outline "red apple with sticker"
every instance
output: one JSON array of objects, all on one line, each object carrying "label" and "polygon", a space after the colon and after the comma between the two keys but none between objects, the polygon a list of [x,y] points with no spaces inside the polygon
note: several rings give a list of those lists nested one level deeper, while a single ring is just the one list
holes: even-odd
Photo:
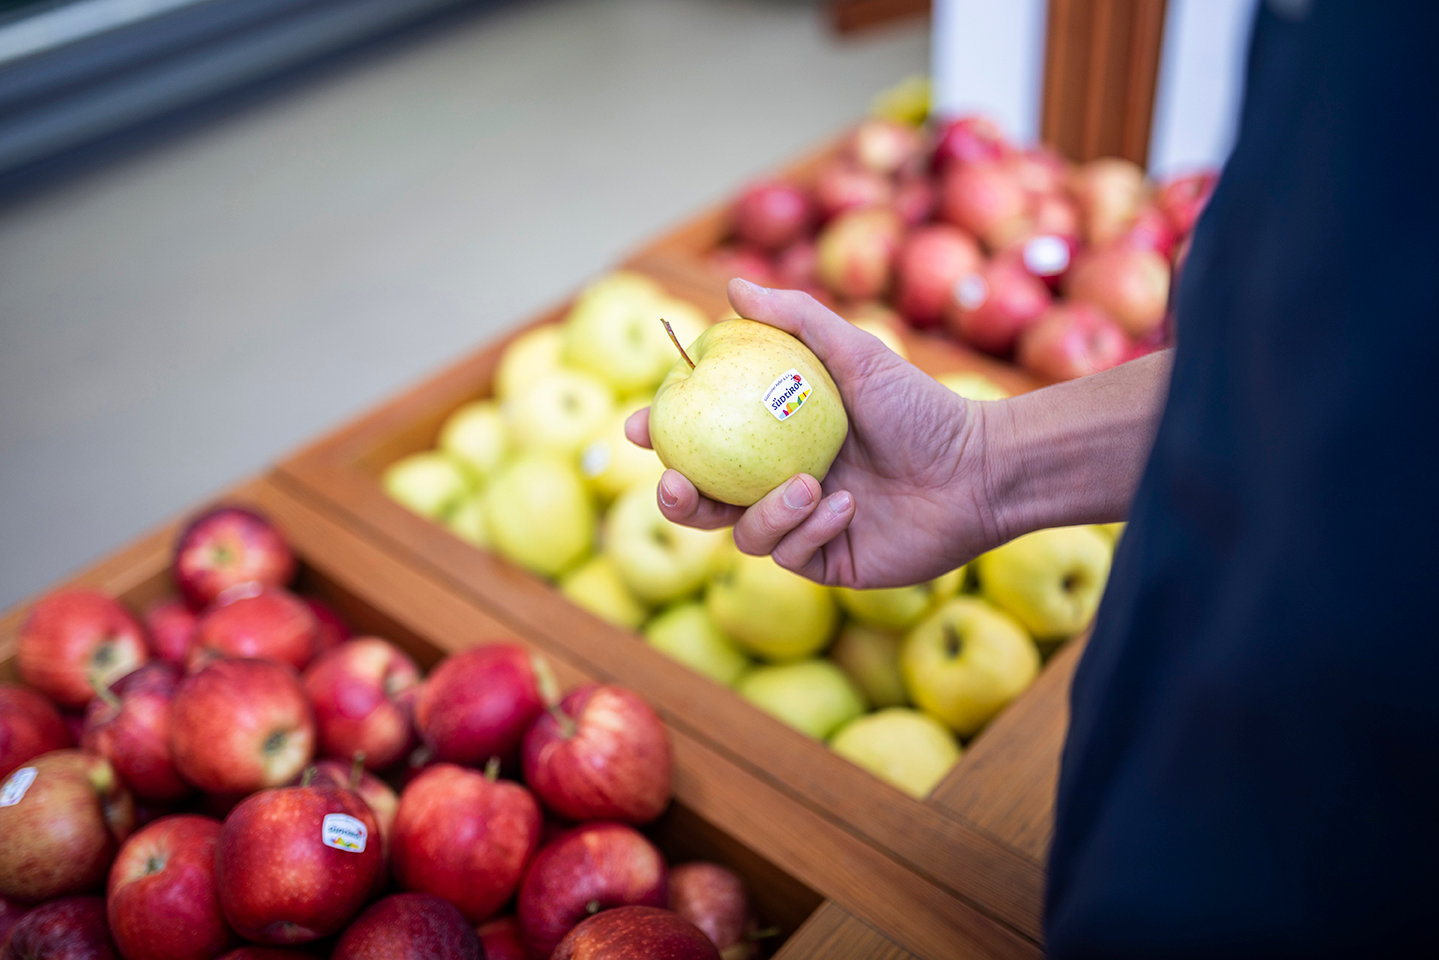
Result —
[{"label": "red apple with sticker", "polygon": [[0,952],[0,960],[120,960],[106,923],[104,898],[96,896],[79,896],[56,899],[32,908],[12,928],[9,941]]},{"label": "red apple with sticker", "polygon": [[1086,303],[1070,301],[1053,304],[1036,322],[1021,333],[1016,350],[1016,360],[1021,366],[1044,377],[1057,380],[1081,377],[1115,366],[1127,359],[1131,344],[1123,330],[1096,307]]},{"label": "red apple with sticker", "polygon": [[109,873],[106,903],[109,928],[126,960],[183,960],[196,957],[215,957],[234,946],[237,940],[221,912],[216,881],[216,852],[222,825],[214,818],[191,814],[178,814],[158,819],[133,834],[121,848]]},{"label": "red apple with sticker", "polygon": [[21,684],[0,683],[0,781],[25,762],[48,752],[74,746],[66,722],[53,702],[35,690]]},{"label": "red apple with sticker", "polygon": [[731,211],[733,236],[740,242],[762,251],[775,252],[806,237],[812,228],[816,214],[814,203],[807,190],[784,180],[767,179],[752,183],[742,189],[733,202]]},{"label": "red apple with sticker", "polygon": [[173,578],[183,597],[193,610],[199,611],[211,605],[227,591],[238,588],[286,587],[294,577],[297,565],[293,552],[283,535],[269,519],[256,511],[235,505],[222,505],[203,512],[190,521],[177,538],[172,566]]},{"label": "red apple with sticker", "polygon": [[157,660],[147,663],[107,688],[101,687],[87,709],[81,739],[82,747],[109,760],[137,799],[158,804],[178,800],[193,792],[192,786],[179,775],[172,758],[169,744],[171,705],[182,678],[180,668],[172,663]]},{"label": "red apple with sticker", "polygon": [[977,243],[967,232],[951,224],[933,223],[915,230],[905,237],[898,253],[896,265],[895,306],[908,322],[916,328],[929,329],[939,325],[955,284],[960,278],[977,270],[984,259]]},{"label": "red apple with sticker", "polygon": [[701,929],[721,953],[724,960],[753,960],[758,954],[757,922],[746,883],[735,871],[721,864],[705,861],[690,861],[672,867],[669,874],[670,908]]},{"label": "red apple with sticker", "polygon": [[1143,339],[1162,325],[1167,307],[1171,274],[1168,262],[1153,251],[1123,245],[1087,250],[1076,262],[1065,285],[1065,293],[1068,298],[1097,306],[1113,319],[1132,339]]},{"label": "red apple with sticker", "polygon": [[904,225],[895,211],[887,207],[866,207],[845,212],[837,216],[822,228],[816,239],[817,266],[820,282],[830,292],[845,299],[861,300],[878,298],[888,290],[892,280],[895,260],[904,232]]},{"label": "red apple with sticker", "polygon": [[1061,289],[1078,254],[1078,243],[1072,237],[1054,234],[1040,234],[1030,237],[998,254],[995,259],[1015,265],[1042,282],[1050,293],[1056,293]]},{"label": "red apple with sticker", "polygon": [[1011,258],[995,258],[982,265],[978,270],[960,279],[954,286],[953,297],[946,309],[945,322],[949,329],[963,341],[981,350],[998,355],[1008,355],[1021,332],[1038,318],[1053,300],[1044,284]]},{"label": "red apple with sticker", "polygon": [[318,624],[308,605],[294,594],[282,588],[266,588],[252,595],[243,596],[211,606],[198,619],[187,663],[192,670],[217,657],[265,659],[288,664],[298,670],[304,670],[316,654]]},{"label": "red apple with sticker", "polygon": [[942,179],[937,212],[939,218],[960,227],[976,237],[990,250],[1000,249],[1027,233],[1033,226],[1033,207],[1029,197],[1013,171],[997,162],[968,164],[951,169]]},{"label": "red apple with sticker", "polygon": [[415,724],[422,741],[430,748],[434,760],[481,767],[491,758],[512,759],[530,723],[546,708],[540,684],[554,684],[545,662],[517,644],[499,642],[485,644],[447,657],[434,668],[420,686],[415,702]]},{"label": "red apple with sticker", "polygon": [[333,960],[490,960],[483,950],[477,933],[454,906],[441,898],[422,893],[395,893],[376,901],[349,925],[339,939],[331,956]]},{"label": "red apple with sticker", "polygon": [[142,617],[150,642],[150,647],[154,658],[168,662],[182,665],[186,662],[193,637],[197,616],[181,598],[173,596],[162,599],[146,608]]},{"label": "red apple with sticker", "polygon": [[378,637],[363,637],[348,641],[317,658],[303,674],[302,683],[315,712],[320,756],[349,757],[362,753],[365,766],[372,770],[386,770],[404,758],[414,745],[413,708],[422,672],[412,658],[393,643]]},{"label": "red apple with sticker", "polygon": [[122,604],[98,591],[81,588],[57,590],[41,598],[31,608],[21,626],[17,642],[16,663],[20,679],[52,699],[61,709],[77,709],[89,702],[97,685],[112,683],[149,659],[149,646],[142,625]]},{"label": "red apple with sticker", "polygon": [[399,797],[394,788],[353,760],[347,762],[332,758],[318,760],[312,765],[311,784],[318,785],[327,784],[352,791],[368,805],[376,818],[382,853],[388,863],[390,844],[399,803]]},{"label": "red apple with sticker", "polygon": [[635,958],[666,958],[670,960],[721,960],[721,953],[698,927],[672,910],[646,906],[626,906],[603,912],[581,922],[559,943],[550,960],[631,960]]}]

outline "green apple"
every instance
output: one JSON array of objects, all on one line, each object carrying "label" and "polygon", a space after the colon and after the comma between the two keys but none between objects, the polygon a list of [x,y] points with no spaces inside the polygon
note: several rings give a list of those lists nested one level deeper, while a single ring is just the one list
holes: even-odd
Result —
[{"label": "green apple", "polygon": [[465,464],[481,479],[488,477],[510,451],[510,444],[505,420],[497,402],[488,399],[469,402],[455,409],[441,425],[437,439],[437,448]]},{"label": "green apple", "polygon": [[816,658],[790,663],[757,666],[741,677],[734,688],[742,697],[796,729],[816,739],[825,739],[836,730],[865,711],[866,705],[862,695],[842,670],[828,660]]},{"label": "green apple", "polygon": [[900,646],[900,671],[913,704],[941,720],[962,737],[971,737],[1032,682],[1041,664],[1038,649],[1024,627],[1010,616],[978,597],[958,596],[947,601],[908,632]]},{"label": "green apple", "polygon": [[932,717],[920,711],[898,706],[883,709],[854,719],[838,730],[829,742],[835,752],[916,798],[924,799],[960,758],[961,749],[952,732]]},{"label": "green apple", "polygon": [[981,594],[1019,620],[1037,639],[1047,641],[1071,636],[1089,624],[1098,608],[1106,584],[1114,544],[1091,526],[1071,526],[1045,529],[1021,536],[982,555],[975,563]]},{"label": "green apple", "polygon": [[908,359],[908,350],[898,333],[888,322],[873,319],[867,320],[862,319],[853,321],[854,325],[879,339],[886,347],[899,356]]},{"label": "green apple", "polygon": [[590,553],[596,536],[597,518],[593,501],[576,467],[569,459],[552,454],[524,453],[502,464],[490,480],[483,494],[483,522],[495,552],[526,569],[553,578],[574,566]]},{"label": "green apple", "polygon": [[671,606],[652,617],[641,632],[650,645],[694,670],[728,686],[733,685],[753,663],[740,648],[722,631],[700,601],[688,601]]},{"label": "green apple", "polygon": [[909,697],[899,670],[899,651],[902,633],[868,625],[851,619],[843,624],[827,655],[849,675],[873,706],[881,707],[908,705]]},{"label": "green apple", "polygon": [[503,348],[494,376],[491,393],[497,401],[503,402],[523,385],[535,381],[545,374],[561,366],[562,335],[559,324],[548,323],[527,331],[517,336]]},{"label": "green apple", "polygon": [[649,608],[630,591],[616,568],[612,558],[604,554],[595,554],[559,579],[559,586],[562,594],[576,604],[600,618],[618,626],[632,630],[638,628],[649,614]]},{"label": "green apple", "polygon": [[382,488],[390,497],[414,512],[432,519],[443,519],[453,512],[476,487],[475,478],[465,466],[447,454],[439,451],[422,451],[405,456],[386,467],[380,478]]},{"label": "green apple", "polygon": [[796,338],[767,324],[735,318],[710,326],[675,363],[656,392],[650,415],[650,438],[662,462],[686,475],[706,497],[748,506],[795,474],[804,472],[823,480],[847,435],[848,422],[838,388],[814,354]]},{"label": "green apple", "polygon": [[609,418],[616,402],[613,393],[604,382],[584,372],[565,368],[557,368],[517,388],[506,400],[502,407],[512,442],[518,449],[549,452],[574,457]]},{"label": "green apple", "polygon": [[1009,392],[984,375],[973,372],[955,372],[941,375],[936,378],[952,391],[970,400],[985,401],[1004,399],[1010,396]]},{"label": "green apple", "polygon": [[639,402],[631,400],[618,405],[581,450],[580,461],[581,470],[595,492],[604,501],[612,500],[625,490],[647,482],[653,490],[665,468],[653,451],[639,446],[629,441],[624,432],[624,423],[633,412],[648,403],[646,399]]},{"label": "green apple", "polygon": [[688,302],[667,295],[655,282],[642,275],[621,271],[591,285],[575,301],[562,324],[563,334],[562,359],[566,364],[602,378],[620,394],[653,389],[673,363],[674,352],[660,319],[667,318],[680,337],[697,336],[696,319],[700,330],[706,325],[704,314]]},{"label": "green apple", "polygon": [[805,659],[825,649],[832,637],[840,616],[831,589],[778,566],[769,556],[749,556],[730,546],[719,552],[704,598],[705,606],[720,628],[750,654],[775,663]]},{"label": "green apple", "polygon": [[633,593],[648,604],[661,605],[698,593],[713,569],[716,554],[726,543],[728,536],[724,530],[703,530],[673,523],[660,512],[653,483],[645,481],[620,494],[606,515],[603,527],[603,549],[613,560],[617,572]]},{"label": "green apple", "polygon": [[960,567],[928,582],[904,587],[865,589],[835,588],[836,597],[841,607],[854,618],[874,626],[893,629],[905,629],[917,622],[942,601],[958,593],[964,577],[964,568]]},{"label": "green apple", "polygon": [[444,520],[445,526],[458,537],[476,546],[489,547],[489,536],[485,527],[483,505],[483,494],[473,493],[463,499],[459,504]]}]

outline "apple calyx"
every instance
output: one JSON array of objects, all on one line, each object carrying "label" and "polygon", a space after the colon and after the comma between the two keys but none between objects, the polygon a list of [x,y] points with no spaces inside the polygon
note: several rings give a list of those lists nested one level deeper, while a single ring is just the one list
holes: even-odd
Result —
[{"label": "apple calyx", "polygon": [[167,860],[164,856],[158,855],[151,855],[146,861],[143,873],[145,876],[152,875],[161,871],[166,867]]},{"label": "apple calyx", "polygon": [[946,623],[942,627],[945,646],[944,647],[946,656],[951,659],[958,657],[963,645],[959,632],[950,624]]},{"label": "apple calyx", "polygon": [[680,343],[669,322],[661,317],[661,322],[672,343],[692,370],[696,366]]}]

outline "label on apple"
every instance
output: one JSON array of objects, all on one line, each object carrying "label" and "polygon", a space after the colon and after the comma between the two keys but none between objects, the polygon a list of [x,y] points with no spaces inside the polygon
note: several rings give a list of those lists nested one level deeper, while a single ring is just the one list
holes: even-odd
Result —
[{"label": "label on apple", "polygon": [[8,778],[0,792],[0,807],[9,807],[18,804],[23,798],[37,776],[36,767],[23,767],[18,769]]},{"label": "label on apple", "polygon": [[790,368],[770,385],[763,397],[765,408],[778,420],[782,422],[786,420],[799,410],[812,392],[812,387],[795,368]]},{"label": "label on apple", "polygon": [[367,841],[367,827],[363,822],[354,817],[344,814],[334,813],[325,815],[322,824],[322,841],[326,846],[349,852],[360,853],[365,850]]}]

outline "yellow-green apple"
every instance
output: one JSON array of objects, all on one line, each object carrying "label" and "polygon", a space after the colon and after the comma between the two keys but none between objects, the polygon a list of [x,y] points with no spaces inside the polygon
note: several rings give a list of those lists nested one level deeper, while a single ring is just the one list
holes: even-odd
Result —
[{"label": "yellow-green apple", "polygon": [[662,463],[683,473],[706,497],[748,506],[798,472],[824,479],[848,432],[848,422],[838,389],[819,359],[797,338],[766,324],[737,317],[709,327],[674,365],[656,393],[650,412],[650,437]]},{"label": "yellow-green apple", "polygon": [[779,566],[769,556],[749,556],[731,547],[723,552],[704,595],[705,606],[715,623],[745,651],[762,659],[777,662],[800,660],[823,650],[832,638],[839,616],[832,590]]},{"label": "yellow-green apple", "polygon": [[155,658],[180,665],[185,664],[194,632],[197,616],[179,596],[167,596],[147,607],[141,616],[150,642],[150,651]]},{"label": "yellow-green apple", "polygon": [[1123,521],[1111,523],[1095,525],[1095,529],[1103,535],[1112,543],[1117,544],[1124,531],[1126,525]]},{"label": "yellow-green apple", "polygon": [[735,871],[719,863],[695,860],[671,866],[669,877],[670,908],[701,929],[720,952],[723,960],[751,960],[758,955],[757,922],[746,883]]},{"label": "yellow-green apple", "polygon": [[837,215],[820,229],[816,239],[817,272],[821,284],[832,293],[845,299],[862,300],[882,297],[889,289],[893,280],[896,257],[905,232],[904,222],[896,211],[887,206],[873,206],[847,210]]},{"label": "yellow-green apple", "polygon": [[232,928],[248,941],[276,945],[308,943],[340,932],[361,909],[382,881],[385,866],[375,816],[367,804],[351,791],[327,783],[264,789],[247,796],[225,818],[216,849],[216,885],[223,914]]},{"label": "yellow-green apple", "polygon": [[740,241],[771,252],[777,252],[807,236],[815,219],[814,203],[807,190],[787,181],[772,179],[764,179],[745,185],[735,198],[730,208],[731,232]]},{"label": "yellow-green apple", "polygon": [[894,184],[891,178],[860,167],[842,156],[835,156],[822,163],[816,172],[812,192],[819,220],[824,223],[852,210],[884,206],[892,202],[894,193]]},{"label": "yellow-green apple", "polygon": [[952,167],[942,175],[937,213],[941,220],[958,226],[977,238],[990,250],[1000,249],[1031,229],[1033,210],[1029,196],[1013,170],[996,161],[981,161]]},{"label": "yellow-green apple", "polygon": [[899,670],[898,655],[902,635],[900,631],[871,626],[855,620],[849,620],[843,624],[827,656],[845,672],[859,689],[871,706],[877,708],[908,704],[909,698]]},{"label": "yellow-green apple", "polygon": [[664,907],[668,903],[667,866],[662,853],[642,834],[627,824],[600,822],[580,825],[560,833],[537,853],[525,871],[517,895],[517,915],[525,943],[531,957],[551,957],[557,945],[579,922],[596,912],[624,906]]},{"label": "yellow-green apple", "polygon": [[508,342],[503,349],[496,368],[491,391],[495,399],[502,403],[525,384],[533,382],[561,365],[562,335],[558,324],[549,323],[525,331]]},{"label": "yellow-green apple", "polygon": [[10,938],[0,951],[2,960],[120,960],[106,923],[104,898],[97,896],[63,897],[37,906],[25,914],[12,929]]},{"label": "yellow-green apple", "polygon": [[1069,179],[1069,190],[1079,207],[1085,242],[1091,245],[1104,245],[1118,238],[1130,224],[1146,197],[1148,188],[1142,168],[1130,160],[1106,156],[1083,163],[1073,170]]},{"label": "yellow-green apple", "polygon": [[413,705],[421,677],[420,668],[408,654],[384,638],[368,636],[352,639],[318,657],[302,675],[302,684],[316,716],[317,750],[320,755],[346,758],[363,753],[364,765],[371,770],[385,770],[397,764],[414,744]]},{"label": "yellow-green apple", "polygon": [[1177,237],[1184,237],[1189,234],[1210,197],[1219,177],[1212,169],[1176,176],[1161,183],[1155,194],[1155,204],[1164,213]]},{"label": "yellow-green apple", "polygon": [[222,659],[211,662],[181,681],[171,703],[169,742],[174,766],[184,779],[209,793],[239,795],[289,782],[309,763],[315,748],[315,720],[297,673],[290,665],[257,659]]},{"label": "yellow-green apple", "polygon": [[143,665],[108,688],[98,688],[98,695],[87,708],[81,740],[82,748],[107,758],[135,796],[141,800],[162,803],[183,798],[194,789],[179,774],[172,760],[169,747],[171,704],[182,677],[179,666],[163,661],[153,661]]},{"label": "yellow-green apple", "polygon": [[701,601],[687,601],[668,608],[655,615],[643,626],[642,635],[650,645],[689,667],[725,685],[731,685],[751,666],[751,661],[715,622]]},{"label": "yellow-green apple", "polygon": [[476,931],[483,947],[485,960],[528,960],[517,918],[510,913],[492,918],[478,926]]},{"label": "yellow-green apple", "polygon": [[41,754],[73,746],[72,739],[63,718],[53,702],[38,692],[22,684],[0,682],[0,779],[7,777],[17,766]]},{"label": "yellow-green apple", "polygon": [[1044,377],[1055,379],[1073,379],[1113,367],[1124,360],[1132,344],[1125,332],[1098,307],[1078,301],[1060,301],[1048,308],[1035,323],[1021,332],[1015,351],[1016,360],[1023,367]]},{"label": "yellow-green apple", "polygon": [[1170,266],[1164,258],[1150,250],[1117,245],[1089,250],[1078,259],[1065,285],[1065,293],[1071,299],[1093,304],[1106,312],[1129,336],[1140,339],[1156,331],[1163,322],[1170,282]]},{"label": "yellow-green apple", "polygon": [[829,743],[835,752],[916,798],[924,798],[954,765],[962,753],[953,733],[937,720],[922,712],[902,706],[893,706],[856,718],[837,731]]},{"label": "yellow-green apple", "polygon": [[588,372],[561,366],[519,387],[505,402],[503,410],[510,434],[517,450],[548,453],[569,457],[576,457],[587,441],[608,418],[616,402],[615,393],[607,383]]},{"label": "yellow-green apple", "polygon": [[425,450],[407,455],[388,465],[381,473],[381,486],[387,495],[411,511],[432,519],[446,519],[476,488],[476,479],[467,467],[448,454],[437,450]]},{"label": "yellow-green apple", "polygon": [[899,331],[904,322],[897,312],[881,304],[871,303],[859,307],[849,312],[848,318],[854,326],[867,332],[879,339],[888,349],[902,357],[908,358],[909,352]]},{"label": "yellow-green apple", "polygon": [[20,628],[16,646],[16,663],[20,679],[44,694],[62,708],[81,708],[92,698],[96,686],[111,684],[150,658],[142,625],[120,602],[98,591],[81,588],[66,588],[49,593],[33,604]]},{"label": "yellow-green apple", "polygon": [[580,454],[580,468],[591,488],[603,502],[609,502],[625,490],[642,483],[649,483],[651,491],[665,468],[653,451],[629,442],[625,436],[624,425],[629,415],[648,403],[647,399],[640,402],[630,402],[617,405],[608,419],[587,442]]},{"label": "yellow-green apple", "polygon": [[488,643],[448,656],[433,668],[420,686],[414,705],[415,726],[436,760],[482,767],[491,757],[512,758],[531,722],[546,708],[542,689],[554,685],[548,665],[515,643]]},{"label": "yellow-green apple", "polygon": [[134,803],[129,791],[107,759],[86,751],[67,749],[42,754],[19,767],[0,786],[0,896],[31,902],[100,889],[118,848],[134,827]]},{"label": "yellow-green apple", "polygon": [[487,548],[490,544],[489,534],[485,525],[482,493],[476,492],[465,497],[443,521],[446,528],[459,538],[475,546]]},{"label": "yellow-green apple", "polygon": [[511,443],[504,416],[498,403],[492,399],[483,399],[465,403],[450,413],[441,425],[437,437],[437,448],[468,466],[475,476],[482,478],[488,476],[509,453]]},{"label": "yellow-green apple", "polygon": [[1040,641],[1056,640],[1072,635],[1087,626],[1097,610],[1106,585],[1113,549],[1112,543],[1090,525],[1042,529],[1017,538],[982,555],[975,563],[981,591],[990,601],[1016,618]]},{"label": "yellow-green apple", "polygon": [[550,960],[626,960],[663,957],[669,960],[721,960],[720,953],[704,932],[691,922],[672,910],[651,906],[623,906],[588,917],[576,925],[555,948]]},{"label": "yellow-green apple", "polygon": [[866,117],[846,137],[841,149],[844,155],[863,168],[888,176],[917,172],[924,160],[925,143],[921,132],[912,125],[880,117]]},{"label": "yellow-green apple", "polygon": [[961,228],[947,223],[932,223],[908,233],[899,250],[896,263],[895,304],[907,321],[916,328],[929,329],[938,327],[956,282],[976,270],[982,261],[982,254],[974,238]]},{"label": "yellow-green apple", "polygon": [[649,606],[632,592],[620,572],[613,557],[606,552],[594,555],[562,576],[558,582],[561,593],[572,602],[605,621],[627,629],[637,629],[649,614]]},{"label": "yellow-green apple", "polygon": [[860,691],[839,666],[824,657],[789,663],[760,665],[737,680],[735,689],[742,697],[799,731],[817,739],[825,739],[839,727],[863,713],[867,706]]},{"label": "yellow-green apple", "polygon": [[597,526],[596,506],[572,459],[550,454],[533,453],[520,455],[502,465],[489,482],[483,498],[483,521],[493,549],[509,561],[552,579],[576,564],[591,552]]},{"label": "yellow-green apple", "polygon": [[623,492],[613,504],[605,517],[603,537],[604,551],[613,561],[615,568],[632,593],[646,604],[659,605],[697,594],[712,570],[719,552],[727,542],[728,534],[720,530],[704,530],[673,523],[661,513],[652,483],[644,482]]},{"label": "yellow-green apple", "polygon": [[172,576],[186,602],[197,611],[215,602],[227,590],[241,585],[287,587],[296,572],[295,556],[283,535],[267,517],[253,510],[236,505],[221,505],[202,512],[190,521],[178,536],[173,552]]},{"label": "yellow-green apple", "polygon": [[981,115],[970,114],[957,117],[945,123],[939,131],[932,153],[932,163],[936,170],[943,171],[953,166],[988,161],[998,160],[1012,149],[998,125],[991,119]]},{"label": "yellow-green apple", "polygon": [[940,375],[936,379],[952,391],[970,400],[987,401],[1002,399],[1010,396],[1010,392],[981,373],[969,371],[960,371]]},{"label": "yellow-green apple", "polygon": [[327,783],[338,788],[350,789],[368,805],[375,816],[383,855],[388,865],[391,839],[398,810],[399,797],[393,788],[354,760],[348,762],[333,758],[319,760],[307,771],[311,777],[311,783],[317,785]]},{"label": "yellow-green apple", "polygon": [[538,848],[543,820],[538,803],[525,786],[495,777],[498,765],[492,763],[485,774],[444,762],[426,768],[402,790],[391,852],[391,869],[400,888],[433,894],[453,903],[471,924],[485,920],[500,910],[512,898],[525,868]]},{"label": "yellow-green apple", "polygon": [[900,649],[900,670],[914,705],[944,722],[961,737],[971,737],[1035,679],[1041,659],[1033,640],[1018,621],[981,598],[961,595],[947,601],[907,633]]},{"label": "yellow-green apple", "polygon": [[229,927],[220,907],[216,878],[216,852],[222,827],[220,820],[193,814],[178,814],[160,818],[137,831],[122,846],[108,875],[106,907],[110,931],[125,960],[180,960],[197,957],[215,957],[235,945],[237,939]]},{"label": "yellow-green apple", "polygon": [[376,901],[348,926],[335,945],[331,960],[488,960],[475,931],[455,906],[443,899],[426,893],[396,893]]},{"label": "yellow-green apple", "polygon": [[945,322],[951,331],[965,342],[983,351],[1002,356],[1009,353],[1023,330],[1036,321],[1053,300],[1045,284],[1014,261],[995,257],[959,280],[953,287],[953,296],[946,309]]},{"label": "yellow-green apple", "polygon": [[664,726],[647,701],[624,687],[589,683],[572,690],[535,720],[525,735],[520,754],[524,780],[547,809],[571,821],[612,820],[643,825],[655,819],[667,808],[672,792],[670,747]]},{"label": "yellow-green apple", "polygon": [[317,621],[309,605],[294,594],[282,588],[268,587],[257,593],[218,603],[202,613],[196,624],[195,634],[186,659],[191,671],[216,658],[254,658],[286,663],[298,671],[306,668],[317,652]]},{"label": "yellow-green apple", "polygon": [[902,629],[913,625],[941,602],[959,591],[964,575],[964,568],[960,567],[931,580],[918,584],[901,587],[866,589],[836,588],[834,592],[841,608],[854,618],[873,626],[891,629]]}]

